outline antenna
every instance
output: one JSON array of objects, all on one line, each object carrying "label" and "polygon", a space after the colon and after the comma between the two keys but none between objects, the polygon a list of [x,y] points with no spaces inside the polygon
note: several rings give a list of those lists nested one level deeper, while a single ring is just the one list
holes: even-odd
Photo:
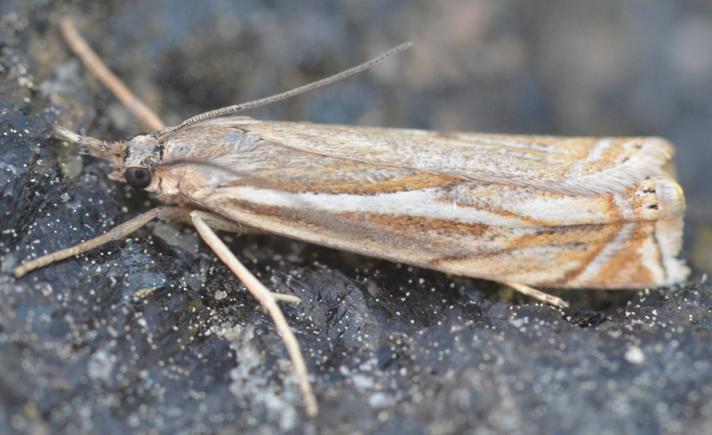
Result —
[{"label": "antenna", "polygon": [[220,117],[255,108],[264,106],[275,103],[318,88],[331,84],[359,73],[409,48],[413,45],[412,42],[406,42],[395,47],[374,58],[356,66],[314,82],[309,83],[275,95],[252,101],[230,106],[223,107],[196,115],[185,120],[177,126],[163,129],[158,132],[161,135],[183,128],[204,120]]}]

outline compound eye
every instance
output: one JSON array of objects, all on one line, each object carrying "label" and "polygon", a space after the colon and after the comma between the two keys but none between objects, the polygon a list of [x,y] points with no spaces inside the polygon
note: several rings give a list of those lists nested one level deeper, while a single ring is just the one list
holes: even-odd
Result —
[{"label": "compound eye", "polygon": [[126,169],[125,174],[126,183],[132,187],[141,189],[146,188],[150,184],[152,180],[152,176],[151,172],[147,169],[142,167],[130,167]]}]

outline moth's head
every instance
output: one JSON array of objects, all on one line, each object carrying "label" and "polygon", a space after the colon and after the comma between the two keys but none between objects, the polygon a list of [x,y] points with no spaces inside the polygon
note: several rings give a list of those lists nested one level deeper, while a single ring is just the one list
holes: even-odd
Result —
[{"label": "moth's head", "polygon": [[145,189],[152,185],[154,168],[161,162],[162,149],[157,138],[149,134],[138,135],[125,142],[108,142],[86,136],[82,136],[61,127],[55,127],[55,136],[60,139],[79,144],[85,150],[94,156],[110,161],[114,167],[114,171],[108,176],[112,179],[125,182],[134,188]]},{"label": "moth's head", "polygon": [[148,188],[151,184],[155,167],[160,163],[162,154],[162,147],[156,137],[146,134],[141,134],[134,137],[126,142],[122,164],[121,168],[117,168],[123,176],[126,183],[135,188],[143,189]]}]

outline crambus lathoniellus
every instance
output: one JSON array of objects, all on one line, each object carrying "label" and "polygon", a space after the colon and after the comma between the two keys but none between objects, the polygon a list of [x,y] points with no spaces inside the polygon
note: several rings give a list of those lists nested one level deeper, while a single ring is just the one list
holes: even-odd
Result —
[{"label": "crambus lathoniellus", "polygon": [[240,225],[317,244],[459,275],[505,282],[521,292],[561,306],[564,302],[531,287],[584,288],[639,288],[667,286],[685,280],[689,269],[677,257],[681,244],[684,204],[682,191],[670,173],[673,146],[660,138],[606,138],[504,135],[471,133],[438,133],[428,131],[267,121],[230,115],[237,111],[277,101],[351,75],[406,47],[401,46],[370,62],[314,84],[262,100],[198,115],[172,127],[112,144],[57,127],[57,137],[80,144],[93,155],[110,161],[115,169],[111,177],[151,192],[168,205],[147,212],[90,241],[25,263],[15,270],[18,277],[35,269],[127,235],[154,218],[179,219],[192,223],[206,242],[262,304],[282,336],[297,373],[309,415],[318,411],[299,346],[276,302],[295,299],[270,292],[239,262],[212,230],[238,231]]}]

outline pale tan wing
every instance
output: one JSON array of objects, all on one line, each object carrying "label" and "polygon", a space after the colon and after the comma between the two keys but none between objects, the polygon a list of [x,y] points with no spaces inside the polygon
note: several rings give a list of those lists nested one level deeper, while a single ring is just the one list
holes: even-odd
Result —
[{"label": "pale tan wing", "polygon": [[[676,258],[681,230],[681,196],[675,196],[676,184],[667,178],[650,179],[621,192],[583,196],[543,190],[535,187],[466,180],[458,176],[434,174],[429,171],[376,165],[358,160],[322,155],[266,140],[258,133],[244,134],[244,126],[212,124],[182,135],[175,135],[166,142],[166,157],[207,159],[231,169],[232,173],[200,165],[176,166],[157,172],[164,192],[173,192],[175,200],[196,204],[245,225],[308,242],[461,275],[527,284],[566,287],[639,287],[663,285],[683,279],[687,272]],[[679,200],[660,203],[661,193]]]},{"label": "pale tan wing", "polygon": [[247,131],[279,144],[319,155],[343,158],[387,166],[414,169],[442,175],[455,176],[470,180],[531,186],[546,190],[578,194],[606,193],[630,187],[647,177],[656,177],[674,152],[672,146],[662,139],[652,137],[606,138],[502,135],[475,133],[439,133],[431,131],[253,120],[248,118],[228,118],[209,122],[229,123],[235,122]]},{"label": "pale tan wing", "polygon": [[[444,204],[442,200],[453,192],[446,188],[366,195],[293,193],[270,189],[268,184],[257,187],[229,185],[197,190],[184,184],[187,197],[199,205],[239,223],[268,232],[329,247],[460,275],[539,286],[607,288],[636,288],[655,287],[678,282],[686,277],[688,270],[675,258],[680,246],[681,220],[617,222],[602,224],[554,225],[550,222],[538,223],[524,215],[515,215],[505,209],[485,207],[485,201],[477,206]],[[503,193],[497,185],[475,187],[468,193],[493,199],[501,195],[509,195],[531,205],[540,199],[527,197],[534,192],[515,186]],[[615,215],[621,211],[610,201],[608,213]],[[561,197],[556,204],[562,207],[575,208]],[[663,238],[667,234],[678,234],[671,241]],[[187,179],[204,175],[183,173]],[[468,189],[461,188],[458,196],[463,197]]]}]

